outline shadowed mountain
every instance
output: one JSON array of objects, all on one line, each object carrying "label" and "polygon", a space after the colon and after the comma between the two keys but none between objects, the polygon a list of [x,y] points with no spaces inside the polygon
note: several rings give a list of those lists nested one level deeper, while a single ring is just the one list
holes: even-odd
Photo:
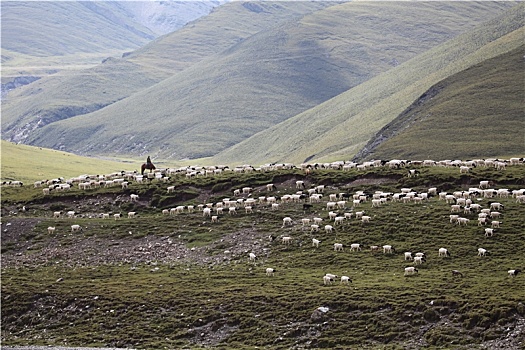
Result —
[{"label": "shadowed mountain", "polygon": [[433,86],[399,116],[377,133],[357,156],[357,160],[374,158],[379,159],[446,159],[445,154],[452,159],[462,158],[466,159],[483,156],[518,155],[525,153],[525,138],[523,134],[525,127],[524,111],[525,81],[525,44],[516,49],[473,66],[446,79]]},{"label": "shadowed mountain", "polygon": [[[420,3],[390,2],[348,2],[321,9],[298,19],[294,18],[252,35],[219,53],[208,57],[161,82],[96,112],[47,125],[26,134],[28,143],[85,154],[135,154],[154,153],[167,158],[201,157],[213,155],[253,135],[288,119],[373,78],[455,36],[474,27],[485,19],[510,7],[509,3],[432,2]],[[284,128],[277,142],[267,145],[257,142],[248,143],[241,147],[234,147],[219,158],[252,161],[274,159],[273,148],[280,159],[293,155],[289,149],[308,148],[311,138],[304,138],[289,148],[287,142],[296,136],[296,129]],[[312,130],[318,132],[307,119],[298,131]],[[333,114],[323,125],[337,128]],[[22,123],[14,123],[6,128],[12,138],[14,126]],[[370,136],[387,122],[370,131]],[[398,85],[395,79],[386,85]]]},{"label": "shadowed mountain", "polygon": [[[352,158],[382,128],[394,119],[435,84],[448,77],[486,60],[514,50],[523,45],[525,35],[523,14],[524,6],[520,4],[494,19],[486,22],[476,28],[422,54],[413,59],[350,90],[324,103],[255,135],[214,157],[213,162],[225,163],[243,160],[252,163],[289,161],[297,163],[314,159],[318,161],[326,161]],[[517,84],[523,83],[522,74],[514,75]],[[498,99],[505,100],[506,95],[500,95]],[[413,147],[418,148],[418,144],[414,142]]]}]

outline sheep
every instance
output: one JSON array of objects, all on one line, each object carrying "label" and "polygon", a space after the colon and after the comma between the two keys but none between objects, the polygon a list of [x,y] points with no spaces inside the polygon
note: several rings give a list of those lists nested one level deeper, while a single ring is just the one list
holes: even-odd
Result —
[{"label": "sheep", "polygon": [[413,275],[417,273],[418,273],[418,269],[412,266],[408,267],[405,268],[404,276]]},{"label": "sheep", "polygon": [[245,213],[253,213],[253,211],[252,206],[245,206]]},{"label": "sheep", "polygon": [[490,186],[490,182],[485,180],[484,181],[480,181],[479,187],[480,189],[487,188]]},{"label": "sheep", "polygon": [[342,226],[345,219],[343,216],[338,216],[334,218],[334,226],[338,224]]},{"label": "sheep", "polygon": [[443,256],[448,257],[446,256],[450,257],[451,255],[447,249],[445,248],[439,248],[438,252],[438,256],[440,257]]},{"label": "sheep", "polygon": [[75,216],[75,212],[73,211],[68,211],[67,213],[67,217],[70,218],[74,218]]},{"label": "sheep", "polygon": [[494,228],[500,228],[500,221],[496,221],[494,219],[491,223],[491,227]]},{"label": "sheep", "polygon": [[60,211],[56,211],[53,213],[53,217],[56,218],[60,218],[61,214],[61,213]]},{"label": "sheep", "polygon": [[229,215],[235,215],[237,214],[236,207],[229,207],[228,209]]},{"label": "sheep", "polygon": [[211,217],[211,222],[213,223],[217,223],[218,221],[218,216],[216,215],[212,216]]},{"label": "sheep", "polygon": [[413,258],[414,264],[423,264],[421,263],[426,262],[426,260],[424,256],[416,256]]},{"label": "sheep", "polygon": [[363,216],[361,217],[362,223],[369,223],[371,219],[371,217],[369,216]]},{"label": "sheep", "polygon": [[136,213],[137,212],[128,212],[128,218],[132,218],[135,217]]},{"label": "sheep", "polygon": [[292,226],[293,224],[293,222],[291,217],[287,217],[283,218],[283,226],[281,227],[289,226],[287,225]]},{"label": "sheep", "polygon": [[291,243],[292,239],[292,237],[288,236],[283,236],[282,239],[282,244],[290,245],[289,244]]},{"label": "sheep", "polygon": [[518,275],[521,271],[521,269],[510,269],[512,270],[508,270],[508,273],[509,277],[514,277]]},{"label": "sheep", "polygon": [[479,217],[478,220],[478,226],[486,225],[487,222],[487,218],[485,217]]},{"label": "sheep", "polygon": [[482,248],[478,248],[478,256],[487,256],[485,255],[489,252],[486,249]]},{"label": "sheep", "polygon": [[352,282],[352,279],[348,276],[341,276],[341,284],[348,284]]},{"label": "sheep", "polygon": [[272,183],[266,185],[267,191],[272,192],[270,191],[275,191],[277,189],[275,185]]},{"label": "sheep", "polygon": [[319,230],[319,225],[315,224],[313,224],[312,223],[310,232],[318,232]]},{"label": "sheep", "polygon": [[250,187],[244,187],[243,189],[242,187],[242,192],[243,194],[247,194],[252,193],[250,192],[254,189]]},{"label": "sheep", "polygon": [[173,193],[175,190],[175,186],[171,186],[167,187],[167,193]]},{"label": "sheep", "polygon": [[304,181],[299,180],[297,181],[296,182],[296,189],[305,189],[305,186]]},{"label": "sheep", "polygon": [[310,224],[310,219],[308,218],[304,218],[301,220],[302,226],[305,226]]},{"label": "sheep", "polygon": [[494,234],[494,229],[492,228],[485,228],[485,237],[492,237]]},{"label": "sheep", "polygon": [[338,243],[334,243],[334,251],[342,251],[344,250],[343,245],[344,244]]},{"label": "sheep", "polygon": [[250,252],[249,255],[249,261],[254,261],[258,258],[257,257],[254,253]]},{"label": "sheep", "polygon": [[332,233],[333,231],[333,226],[329,225],[325,225],[325,232],[328,233]]},{"label": "sheep", "polygon": [[268,276],[272,276],[275,274],[273,273],[277,271],[277,270],[273,268],[266,268],[266,275]]},{"label": "sheep", "polygon": [[335,279],[329,276],[325,275],[324,277],[323,275],[323,281],[324,285],[328,285],[333,283],[334,280]]},{"label": "sheep", "polygon": [[490,204],[490,209],[500,210],[504,209],[504,205],[500,204],[502,203],[497,202],[493,202],[491,203]]},{"label": "sheep", "polygon": [[321,243],[321,241],[317,239],[313,238],[312,239],[312,246],[318,248],[320,243]]},{"label": "sheep", "polygon": [[410,252],[405,252],[404,254],[404,258],[405,262],[407,260],[413,260],[412,253]]},{"label": "sheep", "polygon": [[365,213],[365,211],[358,211],[360,212],[355,212],[356,219],[362,219],[362,218]]},{"label": "sheep", "polygon": [[82,231],[82,227],[80,225],[74,224],[76,225],[71,225],[71,232],[73,232]]},{"label": "sheep", "polygon": [[130,198],[132,202],[133,201],[135,202],[139,200],[139,195],[135,194],[130,194]]},{"label": "sheep", "polygon": [[48,232],[49,234],[53,234],[55,231],[55,227],[50,227],[52,226],[48,227]]},{"label": "sheep", "polygon": [[240,189],[236,189],[233,191],[233,195],[236,196],[240,196],[241,193]]},{"label": "sheep", "polygon": [[375,245],[371,245],[373,246],[370,246],[370,252],[373,253],[379,251],[379,246]]},{"label": "sheep", "polygon": [[119,220],[121,218],[121,214],[119,213],[117,213],[112,216],[114,216],[114,220]]},{"label": "sheep", "polygon": [[329,202],[331,201],[327,202],[326,207],[327,210],[331,210],[336,208],[337,203],[335,202]]},{"label": "sheep", "polygon": [[462,225],[467,226],[467,225],[470,220],[468,218],[460,217],[459,217],[457,221],[458,226],[459,225]]},{"label": "sheep", "polygon": [[490,212],[490,214],[489,214],[492,219],[499,218],[501,214],[502,213],[498,212],[494,211],[495,212]]},{"label": "sheep", "polygon": [[383,248],[383,252],[384,254],[388,253],[392,253],[396,251],[395,250],[391,245],[383,245],[382,248]]},{"label": "sheep", "polygon": [[351,251],[361,251],[361,249],[360,244],[356,243],[352,244],[351,243],[350,250]]},{"label": "sheep", "polygon": [[203,216],[206,217],[206,216],[210,217],[211,215],[211,208],[203,208]]}]

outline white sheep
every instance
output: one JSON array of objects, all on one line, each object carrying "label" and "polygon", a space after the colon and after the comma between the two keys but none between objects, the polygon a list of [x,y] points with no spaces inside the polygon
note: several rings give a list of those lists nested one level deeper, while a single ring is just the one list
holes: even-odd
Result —
[{"label": "white sheep", "polygon": [[478,248],[478,256],[486,256],[486,255],[488,251],[486,249],[482,248]]},{"label": "white sheep", "polygon": [[53,234],[55,231],[55,227],[50,227],[52,226],[48,227],[48,232],[49,234]]},{"label": "white sheep", "polygon": [[135,217],[136,213],[137,212],[128,212],[128,218],[132,218]]},{"label": "white sheep", "polygon": [[513,270],[508,270],[508,274],[510,277],[514,277],[518,275],[521,271],[521,269],[511,269]]},{"label": "white sheep", "polygon": [[322,242],[320,240],[313,238],[312,239],[312,246],[316,247],[317,248],[320,246],[318,245]]},{"label": "white sheep", "polygon": [[329,225],[325,225],[325,232],[328,233],[332,233],[333,231],[333,226]]},{"label": "white sheep", "polygon": [[412,266],[408,267],[405,268],[404,276],[412,275],[418,273],[418,269]]},{"label": "white sheep", "polygon": [[421,256],[415,256],[413,259],[414,263],[417,264],[422,264],[424,260],[425,262],[425,257]]},{"label": "white sheep", "polygon": [[371,219],[371,217],[369,216],[362,216],[361,219],[362,223],[369,223]]},{"label": "white sheep", "polygon": [[82,230],[82,229],[80,225],[74,224],[76,225],[71,225],[71,232],[83,231]]},{"label": "white sheep", "polygon": [[491,227],[494,228],[500,228],[500,221],[493,220],[491,223]]},{"label": "white sheep", "polygon": [[407,260],[413,260],[412,253],[410,252],[405,252],[404,254],[404,258],[405,262]]},{"label": "white sheep", "polygon": [[334,243],[334,251],[341,251],[345,250],[343,248],[343,244],[339,243]]},{"label": "white sheep", "polygon": [[266,268],[266,275],[268,276],[272,276],[275,274],[273,273],[277,271],[277,270],[273,268]]},{"label": "white sheep", "polygon": [[492,237],[494,234],[494,229],[492,228],[485,228],[485,236],[488,237]]},{"label": "white sheep", "polygon": [[254,253],[250,252],[249,255],[249,261],[254,261],[258,258],[257,257]]},{"label": "white sheep", "polygon": [[203,215],[204,217],[208,216],[206,217],[211,217],[211,208],[203,208]]},{"label": "white sheep", "polygon": [[351,243],[350,250],[351,251],[361,251],[361,248],[359,243],[353,243],[352,245]]},{"label": "white sheep", "polygon": [[282,239],[282,244],[290,245],[289,244],[291,243],[292,239],[292,237],[288,236],[283,236]]},{"label": "white sheep", "polygon": [[290,217],[287,217],[283,218],[283,227],[286,226],[292,226],[293,224],[292,218]]},{"label": "white sheep", "polygon": [[70,218],[74,218],[75,216],[75,212],[73,211],[68,211],[67,213],[67,217]]},{"label": "white sheep", "polygon": [[130,194],[130,197],[131,201],[138,201],[139,199],[139,195],[135,194]]},{"label": "white sheep", "polygon": [[217,223],[218,221],[218,216],[216,215],[212,216],[211,217],[211,222],[213,223]]},{"label": "white sheep", "polygon": [[382,248],[383,248],[383,252],[384,254],[388,253],[392,253],[396,250],[390,245],[383,245]]},{"label": "white sheep", "polygon": [[445,248],[439,248],[438,252],[438,256],[440,257],[443,256],[447,257],[446,256],[450,257],[451,255],[447,249]]},{"label": "white sheep", "polygon": [[319,225],[315,224],[313,224],[310,226],[311,228],[310,232],[318,232],[319,230]]},{"label": "white sheep", "polygon": [[103,213],[102,215],[102,219],[109,219],[110,216],[109,213]]},{"label": "white sheep", "polygon": [[333,283],[334,280],[335,279],[329,276],[325,275],[324,277],[323,275],[323,281],[324,285],[328,285]]},{"label": "white sheep", "polygon": [[175,186],[171,186],[167,187],[167,193],[173,193],[175,190]]},{"label": "white sheep", "polygon": [[350,284],[348,283],[352,282],[351,278],[348,276],[341,276],[341,284]]}]

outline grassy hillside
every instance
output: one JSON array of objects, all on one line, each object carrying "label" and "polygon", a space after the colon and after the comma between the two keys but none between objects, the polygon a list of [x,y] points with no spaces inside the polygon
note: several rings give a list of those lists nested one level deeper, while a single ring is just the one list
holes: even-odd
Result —
[{"label": "grassy hillside", "polygon": [[140,47],[153,39],[156,35],[150,30],[131,19],[123,8],[116,6],[116,2],[74,2],[52,1],[39,2],[33,1],[3,1],[1,5],[2,37],[2,79],[24,75],[48,75],[51,70],[73,69],[75,62],[79,62],[81,66],[98,62],[105,57]]},{"label": "grassy hillside", "polygon": [[[3,106],[3,137],[18,142],[24,140],[33,129],[56,121],[91,112],[123,99],[164,79],[208,57],[223,51],[257,32],[274,26],[281,22],[327,6],[326,1],[316,3],[283,3],[278,6],[268,3],[254,6],[264,9],[261,13],[239,3],[227,4],[218,8],[210,15],[202,18],[177,31],[159,38],[138,50],[127,52],[125,58],[119,59],[112,58],[93,68],[60,73],[40,80],[36,83],[11,92]],[[132,117],[141,120],[144,116],[131,113]]]},{"label": "grassy hillside", "polygon": [[[136,183],[133,178],[127,191],[119,187],[54,193],[44,198],[40,188],[2,188],[2,346],[27,345],[121,347],[142,349],[209,348],[231,349],[263,347],[269,349],[314,348],[407,349],[519,349],[525,343],[525,280],[523,274],[509,278],[507,269],[523,268],[525,205],[512,197],[492,199],[476,195],[472,199],[486,209],[494,199],[505,205],[501,224],[492,237],[484,237],[484,227],[477,227],[477,213],[462,214],[471,220],[467,227],[449,223],[450,205],[434,196],[422,203],[389,200],[379,207],[372,207],[369,201],[337,211],[354,214],[332,233],[311,232],[309,225],[303,227],[300,219],[320,217],[328,224],[327,202],[330,194],[384,191],[398,194],[405,187],[422,194],[435,185],[439,191],[467,191],[483,180],[492,180],[495,189],[523,189],[525,169],[523,164],[498,171],[493,168],[476,168],[464,175],[455,167],[422,167],[420,177],[406,177],[406,169],[377,168],[363,171],[318,170],[307,176],[298,170],[239,173],[230,172],[208,177],[187,178],[183,174],[174,176],[167,182]],[[296,193],[295,180],[304,180],[307,188],[323,184],[326,188],[322,200],[306,212],[302,203],[280,203],[279,210],[271,210],[266,203],[253,204],[253,214],[239,207],[237,215],[220,214],[217,224],[198,211],[165,216],[160,211],[178,206],[220,202],[225,198],[246,199]],[[404,268],[414,263],[403,258],[406,251],[427,253],[427,258],[415,276],[404,276]],[[350,276],[353,283],[324,285],[321,277],[326,273]],[[371,253],[369,246],[390,244],[397,248],[393,254]],[[247,186],[254,188],[252,194],[232,198],[232,191]],[[76,218],[52,218],[53,211],[76,211]],[[372,219],[367,225],[355,218],[355,211],[364,210]],[[122,220],[103,220],[101,214],[123,213]],[[447,247],[451,257],[438,257],[439,247]],[[333,243],[344,243],[344,252],[334,252]],[[491,252],[486,257],[476,256],[480,246]],[[362,251],[350,251],[349,244],[361,243]],[[83,231],[71,234],[71,224],[81,225]],[[293,225],[283,227],[283,217],[292,217]],[[275,183],[278,192],[267,192],[267,183]],[[281,236],[291,236],[291,245],[281,244]],[[276,269],[274,277],[264,274],[268,266]],[[130,193],[139,194],[139,202],[130,202]],[[319,248],[312,247],[312,237],[321,240]],[[247,258],[251,251],[259,258],[253,262]],[[175,192],[167,194],[166,186],[175,186]],[[126,213],[136,211],[136,217],[128,219]],[[459,270],[463,276],[453,276],[451,270]],[[270,233],[278,238],[269,242]],[[56,228],[48,234],[48,226]]]},{"label": "grassy hillside", "polygon": [[474,158],[482,154],[490,155],[525,155],[525,137],[523,133],[525,126],[524,112],[525,80],[525,63],[523,59],[525,52],[525,45],[516,49],[483,62],[450,77],[433,86],[403,113],[379,132],[366,146],[367,153],[363,153],[361,158],[390,159],[394,157],[405,159],[442,159],[446,155],[454,159],[460,157]]},{"label": "grassy hillside", "polygon": [[[400,114],[433,85],[449,76],[462,71],[485,60],[515,49],[521,46],[525,35],[523,14],[524,8],[521,4],[496,19],[488,21],[476,28],[426,52],[409,61],[293,118],[272,127],[236,145],[213,158],[217,162],[230,162],[237,158],[256,163],[269,160],[278,162],[285,159],[298,163],[312,159],[320,161],[351,158],[383,127]],[[504,100],[506,95],[501,95],[500,99]]]},{"label": "grassy hillside", "polygon": [[22,181],[27,185],[32,186],[34,181],[63,177],[67,178],[77,176],[81,174],[102,174],[125,170],[134,169],[139,170],[141,163],[137,161],[127,160],[122,161],[83,157],[66,152],[19,144],[18,145],[2,140],[0,144],[1,160],[1,170],[0,172],[1,182],[8,181]]},{"label": "grassy hillside", "polygon": [[[509,7],[509,3],[479,3],[458,2],[446,7],[434,2],[411,4],[400,2],[349,2],[317,11],[299,20],[288,22],[257,33],[215,56],[209,57],[158,84],[94,113],[51,124],[33,131],[34,123],[15,123],[24,126],[25,130],[17,130],[15,134],[29,135],[25,141],[51,148],[62,147],[75,153],[90,154],[102,153],[125,154],[159,153],[162,157],[176,159],[209,156],[229,147],[256,133],[297,114],[373,77],[455,35],[472,27],[487,17]],[[273,160],[273,155],[255,157],[250,154],[255,148],[249,148],[229,159],[255,161],[263,158]],[[13,124],[5,126],[6,134],[12,137],[15,132]],[[250,12],[263,13],[256,9],[250,8]],[[146,116],[149,123],[143,123]]]}]

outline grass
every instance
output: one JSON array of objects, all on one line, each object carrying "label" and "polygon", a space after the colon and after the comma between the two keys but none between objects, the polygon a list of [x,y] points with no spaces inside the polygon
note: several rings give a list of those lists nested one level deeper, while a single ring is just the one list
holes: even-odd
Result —
[{"label": "grass", "polygon": [[[102,189],[85,192],[75,189],[68,193],[52,195],[42,202],[37,188],[3,189],[2,208],[27,205],[30,210],[15,216],[3,215],[3,223],[36,217],[40,222],[17,241],[2,239],[2,341],[5,346],[22,344],[112,346],[154,349],[214,347],[224,349],[263,347],[274,349],[301,347],[328,348],[405,348],[411,344],[418,348],[444,348],[471,349],[488,340],[505,338],[505,328],[513,328],[517,319],[525,317],[525,285],[522,275],[510,279],[505,271],[512,267],[523,267],[522,257],[525,207],[513,198],[498,198],[505,206],[503,224],[494,237],[486,238],[473,215],[470,226],[462,227],[449,224],[450,205],[433,197],[423,204],[390,202],[379,208],[372,208],[368,202],[360,206],[373,218],[368,226],[354,219],[348,221],[332,235],[321,232],[314,234],[300,226],[300,218],[319,216],[327,221],[326,200],[329,193],[381,190],[395,192],[406,186],[422,192],[432,185],[449,192],[475,187],[482,179],[493,179],[496,188],[520,189],[524,186],[525,168],[516,165],[502,172],[478,167],[465,176],[456,168],[422,168],[420,177],[407,178],[404,170],[377,169],[366,172],[319,170],[306,177],[296,170],[238,175],[233,173],[205,178],[187,179],[180,175],[171,180],[177,188],[173,198],[184,198],[170,203],[163,184],[154,182],[149,185],[132,184],[129,192],[140,193],[143,203],[130,204],[122,194]],[[176,206],[212,202],[231,196],[233,189],[250,185],[255,188],[254,197],[270,195],[264,183],[275,182],[280,194],[296,192],[294,179],[304,179],[308,185],[323,184],[328,186],[323,202],[315,204],[310,213],[303,212],[301,203],[282,205],[278,212],[257,204],[254,214],[224,215],[216,226],[205,220],[200,213],[185,213],[172,217],[162,217],[160,210]],[[134,262],[112,260],[121,246],[133,243],[135,247],[146,246],[156,238],[195,249],[202,256],[201,264],[190,259],[169,257],[149,258]],[[411,263],[403,261],[403,251],[425,251],[429,258],[415,277],[403,277],[403,268]],[[51,219],[51,209],[67,210],[75,207],[83,216],[74,220],[86,229],[76,236],[69,233],[70,219]],[[95,213],[135,210],[140,214],[137,219],[117,221],[86,217]],[[324,286],[321,278],[325,272],[351,276],[352,285]],[[392,244],[398,251],[393,255],[372,254],[366,249],[373,244]],[[20,252],[23,257],[30,255],[35,263],[15,266],[5,262]],[[293,244],[285,247],[279,240],[268,242],[268,234],[293,236]],[[49,260],[42,260],[45,250],[61,244],[60,253]],[[453,255],[449,258],[437,258],[437,247],[446,246]],[[290,228],[281,228],[283,216],[291,216],[296,223]],[[349,244],[359,242],[365,249],[360,252],[348,252]],[[476,256],[480,245],[492,253],[484,259]],[[115,198],[104,207],[95,204],[102,196]],[[269,266],[278,269],[274,278],[265,276],[264,269]],[[333,242],[345,243],[345,252],[333,252]],[[253,250],[260,258],[254,263],[249,263],[246,254]],[[382,183],[357,185],[364,179],[382,179]],[[464,272],[464,278],[454,278],[450,272],[453,268]],[[310,246],[313,235],[322,241],[318,249]],[[56,225],[56,234],[48,235],[46,227]],[[188,188],[199,197],[183,197]],[[82,246],[86,249],[78,256],[70,254]],[[315,312],[320,305],[329,308],[327,313]],[[152,206],[155,197],[167,204]],[[475,200],[486,207],[489,199]],[[109,263],[96,263],[98,256]]]}]

